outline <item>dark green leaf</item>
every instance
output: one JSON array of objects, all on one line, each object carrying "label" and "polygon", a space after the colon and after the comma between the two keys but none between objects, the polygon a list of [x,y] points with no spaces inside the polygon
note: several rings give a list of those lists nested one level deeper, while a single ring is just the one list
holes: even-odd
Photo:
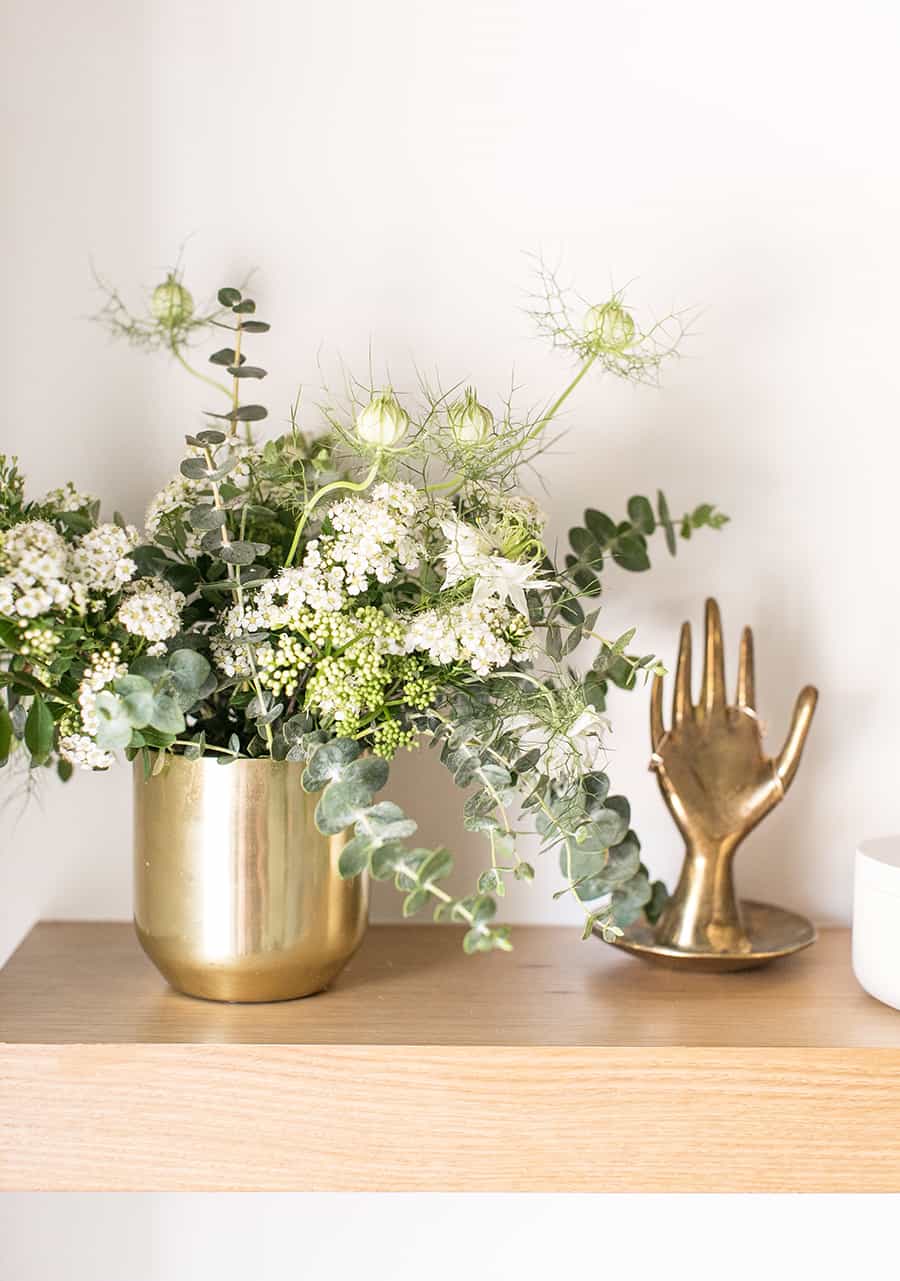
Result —
[{"label": "dark green leaf", "polygon": [[242,332],[257,334],[267,332],[271,327],[268,323],[259,321],[243,321],[240,326]]},{"label": "dark green leaf", "polygon": [[261,367],[248,365],[243,367],[231,366],[228,371],[234,378],[247,378],[260,380],[267,376],[267,371]]},{"label": "dark green leaf", "polygon": [[660,524],[663,525],[667,549],[673,557],[677,554],[677,540],[667,501],[664,493],[660,490],[657,495],[657,510]]},{"label": "dark green leaf", "polygon": [[650,924],[655,924],[661,915],[669,896],[665,885],[661,880],[657,880],[652,883],[651,890],[651,897],[643,909]]},{"label": "dark green leaf", "polygon": [[217,297],[220,304],[226,307],[233,307],[241,302],[242,295],[240,291],[233,287],[223,287],[218,292]]},{"label": "dark green leaf", "polygon": [[5,763],[10,755],[14,736],[12,721],[5,702],[0,701],[0,763]]},{"label": "dark green leaf", "polygon": [[180,465],[180,471],[182,475],[191,480],[203,480],[207,478],[209,474],[204,459],[191,457],[182,461]]},{"label": "dark green leaf", "polygon": [[24,731],[25,744],[29,751],[33,765],[41,765],[47,760],[53,748],[54,732],[54,720],[49,708],[41,695],[35,695],[27,714]]},{"label": "dark green leaf", "polygon": [[254,301],[250,299],[245,299],[233,306],[232,310],[237,314],[250,314],[254,313],[256,309],[256,305]]},{"label": "dark green leaf", "polygon": [[629,518],[634,526],[644,535],[649,535],[653,533],[656,526],[656,522],[652,507],[648,499],[642,496],[634,496],[628,501],[627,509]]},{"label": "dark green leaf", "polygon": [[[225,347],[216,352],[209,357],[209,362],[219,366],[223,366],[227,367],[234,366],[236,357],[234,349]],[[241,355],[240,360],[240,364],[245,363],[246,357]]]},{"label": "dark green leaf", "polygon": [[643,537],[638,535],[626,535],[618,538],[613,553],[614,562],[625,570],[632,572],[641,572],[650,569],[650,563]]},{"label": "dark green leaf", "polygon": [[218,547],[216,553],[219,559],[228,564],[244,566],[252,563],[258,553],[256,543],[236,540],[226,545],[224,544]]},{"label": "dark green leaf", "polygon": [[199,504],[191,509],[188,515],[188,521],[195,530],[206,531],[217,529],[224,525],[227,520],[227,512],[207,504]]},{"label": "dark green leaf", "polygon": [[586,527],[601,546],[605,546],[616,537],[617,527],[614,521],[607,515],[593,509],[587,509],[584,514],[584,519]]}]

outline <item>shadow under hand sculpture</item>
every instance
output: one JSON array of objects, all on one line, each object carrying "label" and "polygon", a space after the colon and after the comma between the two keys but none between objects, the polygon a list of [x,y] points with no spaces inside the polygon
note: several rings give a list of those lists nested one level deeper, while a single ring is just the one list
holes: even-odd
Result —
[{"label": "shadow under hand sculpture", "polygon": [[652,768],[656,773],[665,802],[687,845],[678,885],[655,926],[630,926],[616,945],[668,964],[707,970],[750,968],[813,943],[816,930],[805,918],[770,905],[738,901],[734,890],[733,861],[742,840],[783,798],[796,773],[817,701],[817,690],[808,685],[799,694],[785,744],[776,758],[765,755],[755,701],[753,642],[750,629],[745,627],[741,640],[736,700],[732,705],[726,701],[721,617],[715,600],[708,600],[702,687],[698,704],[691,703],[691,625],[683,625],[676,673],[671,726],[666,730],[663,718],[663,679],[655,677],[651,703]]}]

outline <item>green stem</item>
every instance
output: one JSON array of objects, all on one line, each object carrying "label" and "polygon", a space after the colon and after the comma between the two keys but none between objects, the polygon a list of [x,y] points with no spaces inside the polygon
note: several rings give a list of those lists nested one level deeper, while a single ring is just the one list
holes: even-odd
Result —
[{"label": "green stem", "polygon": [[576,375],[523,439],[500,453],[495,462],[499,462],[536,438],[541,433],[557,414],[562,406],[584,377],[597,359],[597,353],[593,353],[584,363]]},{"label": "green stem", "polygon": [[364,479],[360,482],[344,481],[333,481],[318,490],[305,506],[296,526],[292,543],[285,561],[285,567],[289,567],[292,563],[297,551],[303,530],[316,506],[330,492],[341,490],[347,490],[353,492],[362,492],[370,486],[377,475],[380,464],[380,455],[378,456]]},{"label": "green stem", "polygon": [[[240,757],[240,752],[234,752],[230,749],[216,746],[209,743],[204,743],[204,751],[216,752],[233,757],[236,759]],[[196,747],[197,743],[190,740],[174,739],[172,746]]]},{"label": "green stem", "polygon": [[172,353],[186,371],[196,378],[210,386],[218,390],[231,399],[232,393],[226,386],[214,379],[204,374],[190,365],[184,357],[176,342],[173,341],[171,347]]}]

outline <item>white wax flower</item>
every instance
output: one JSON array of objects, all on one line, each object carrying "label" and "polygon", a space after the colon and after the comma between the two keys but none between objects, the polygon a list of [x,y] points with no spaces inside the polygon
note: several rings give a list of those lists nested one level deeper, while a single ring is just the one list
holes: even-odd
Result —
[{"label": "white wax flower", "polygon": [[490,600],[509,601],[517,611],[527,618],[528,612],[525,590],[546,590],[552,584],[535,577],[536,564],[532,562],[516,562],[491,552],[488,538],[474,527],[456,519],[441,522],[441,528],[448,545],[442,556],[445,566],[444,589],[449,588],[461,582],[474,579],[472,600],[478,603]]},{"label": "white wax flower", "polygon": [[359,437],[368,444],[387,449],[396,447],[405,435],[409,425],[409,417],[399,404],[391,391],[387,390],[373,397],[367,406],[362,409],[356,420],[356,427]]},{"label": "white wax flower", "polygon": [[619,353],[623,351],[633,342],[635,335],[635,324],[631,315],[615,298],[605,303],[591,307],[586,315],[585,326],[586,334],[598,350]]},{"label": "white wax flower", "polygon": [[479,403],[474,389],[468,387],[464,399],[449,408],[448,415],[452,432],[457,443],[461,445],[478,445],[486,440],[493,426],[493,416],[489,409]]}]

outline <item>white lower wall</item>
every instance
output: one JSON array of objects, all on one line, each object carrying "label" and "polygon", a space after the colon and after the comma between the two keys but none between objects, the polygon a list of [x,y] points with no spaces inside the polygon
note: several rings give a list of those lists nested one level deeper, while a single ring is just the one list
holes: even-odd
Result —
[{"label": "white lower wall", "polygon": [[286,1276],[302,1281],[364,1277],[371,1281],[453,1281],[472,1273],[482,1281],[533,1281],[598,1273],[649,1281],[663,1274],[674,1281],[688,1281],[725,1263],[732,1281],[758,1281],[760,1275],[835,1278],[856,1275],[861,1239],[873,1250],[886,1243],[897,1199],[889,1196],[854,1197],[597,1195],[463,1195],[171,1194],[7,1194],[0,1197],[0,1275],[12,1281],[200,1281],[279,1281]]}]

